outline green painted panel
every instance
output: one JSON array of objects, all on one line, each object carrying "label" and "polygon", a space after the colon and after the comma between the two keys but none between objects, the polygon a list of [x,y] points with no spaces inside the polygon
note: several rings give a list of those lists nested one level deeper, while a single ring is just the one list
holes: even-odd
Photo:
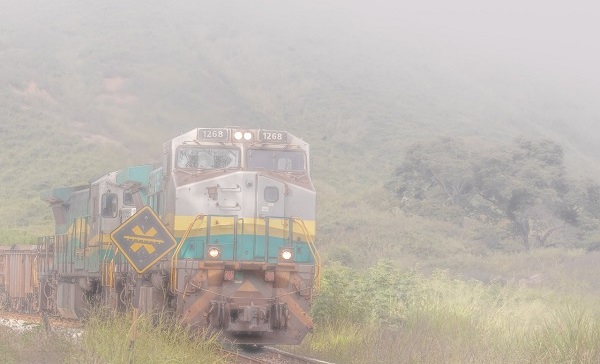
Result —
[{"label": "green painted panel", "polygon": [[[266,240],[264,236],[244,235],[238,235],[237,246],[235,250],[236,260],[245,261],[265,261],[265,256]],[[180,250],[178,255],[179,259],[204,259],[207,242],[205,236],[188,238]],[[208,244],[220,247],[223,260],[234,260],[234,234],[223,234],[225,235],[211,236],[211,240]],[[307,263],[313,262],[313,258],[307,245],[305,242],[294,242],[292,246],[294,250],[294,262]],[[288,240],[271,236],[268,241],[268,250],[269,252],[268,261],[272,263],[277,263],[280,247],[289,246]]]},{"label": "green painted panel", "polygon": [[119,172],[116,177],[116,184],[120,185],[126,182],[139,182],[143,186],[147,186],[150,174],[153,168],[151,165],[142,165],[140,166],[129,167]]}]

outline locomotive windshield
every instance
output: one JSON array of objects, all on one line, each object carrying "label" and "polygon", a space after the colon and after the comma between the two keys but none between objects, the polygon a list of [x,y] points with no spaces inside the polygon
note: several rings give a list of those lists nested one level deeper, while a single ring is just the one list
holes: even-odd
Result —
[{"label": "locomotive windshield", "polygon": [[305,155],[303,151],[279,150],[249,149],[248,152],[247,164],[249,169],[265,169],[275,171],[305,172]]},{"label": "locomotive windshield", "polygon": [[177,149],[177,167],[184,169],[221,169],[238,168],[240,164],[240,153],[239,149],[229,148],[189,146],[184,146]]}]

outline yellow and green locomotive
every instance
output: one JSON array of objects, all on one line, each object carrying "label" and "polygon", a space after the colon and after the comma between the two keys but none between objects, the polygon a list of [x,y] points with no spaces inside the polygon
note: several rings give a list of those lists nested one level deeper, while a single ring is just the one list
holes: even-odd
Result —
[{"label": "yellow and green locomotive", "polygon": [[[128,310],[137,296],[142,311],[168,313],[185,324],[200,329],[215,328],[227,339],[242,344],[298,344],[313,326],[309,312],[312,299],[319,287],[320,259],[314,244],[316,195],[310,175],[310,157],[308,143],[284,131],[228,127],[224,128],[198,128],[178,136],[164,144],[161,166],[140,165],[109,173],[87,185],[54,189],[41,194],[41,198],[51,206],[56,225],[55,235],[40,238],[37,249],[39,257],[35,275],[39,285],[39,308],[71,319],[84,316],[89,305],[108,305],[119,312]],[[150,209],[159,220],[160,226],[133,221],[137,211]],[[157,235],[157,228],[167,230],[174,239],[169,252],[158,256],[168,242]],[[133,239],[134,243],[125,247],[114,242],[112,232],[125,230],[124,237]],[[148,264],[142,271],[136,268],[135,262]]]}]

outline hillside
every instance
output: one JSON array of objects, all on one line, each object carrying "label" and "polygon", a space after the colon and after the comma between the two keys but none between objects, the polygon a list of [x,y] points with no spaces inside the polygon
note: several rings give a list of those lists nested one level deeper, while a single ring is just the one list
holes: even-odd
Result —
[{"label": "hillside", "polygon": [[[448,22],[437,28],[429,21],[420,22],[410,16],[430,13],[417,7],[398,14],[395,5],[382,2],[370,9],[353,2],[325,1],[318,4],[255,2],[178,2],[167,6],[160,2],[134,1],[125,3],[111,0],[96,4],[85,4],[72,0],[35,1],[25,4],[10,2],[0,16],[0,110],[0,178],[4,182],[0,188],[0,231],[20,230],[34,235],[51,232],[51,213],[38,198],[40,191],[53,187],[85,183],[98,175],[132,164],[158,161],[162,141],[195,127],[234,125],[285,129],[306,139],[312,145],[314,173],[318,190],[321,245],[337,259],[346,253],[338,247],[371,244],[383,252],[372,258],[384,256],[401,259],[407,250],[396,246],[443,239],[450,227],[398,215],[393,193],[388,186],[409,145],[445,136],[466,138],[475,150],[521,137],[553,139],[564,147],[570,173],[595,178],[600,165],[600,151],[597,134],[591,133],[600,111],[592,101],[598,91],[588,76],[558,71],[547,62],[520,62],[520,56],[485,47],[481,40],[465,42],[461,32],[447,36]],[[459,232],[439,253],[443,255],[465,250]]]}]

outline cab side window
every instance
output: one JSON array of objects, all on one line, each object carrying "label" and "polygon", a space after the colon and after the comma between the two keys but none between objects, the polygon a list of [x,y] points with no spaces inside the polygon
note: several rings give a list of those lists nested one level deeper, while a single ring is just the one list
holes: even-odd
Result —
[{"label": "cab side window", "polygon": [[108,193],[102,194],[101,203],[101,216],[107,218],[116,218],[118,211],[118,195],[114,193]]}]

